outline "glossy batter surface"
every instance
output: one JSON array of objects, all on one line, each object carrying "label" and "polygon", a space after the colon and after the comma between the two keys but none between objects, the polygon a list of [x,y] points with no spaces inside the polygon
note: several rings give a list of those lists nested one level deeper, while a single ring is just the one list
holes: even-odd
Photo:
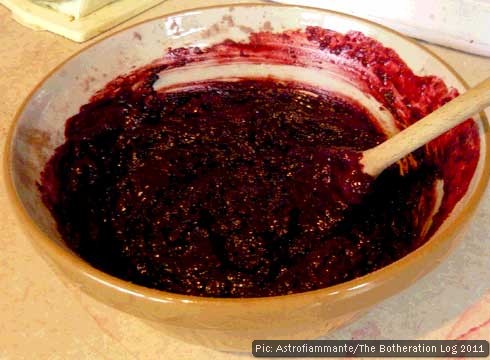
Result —
[{"label": "glossy batter surface", "polygon": [[[66,123],[66,140],[46,166],[40,186],[43,199],[57,221],[59,230],[69,246],[93,265],[113,275],[146,286],[183,294],[220,297],[247,297],[281,295],[326,287],[360,276],[389,264],[421,245],[447,215],[466,188],[478,158],[473,148],[454,155],[436,147],[430,156],[421,150],[414,155],[417,165],[402,175],[397,166],[390,168],[373,182],[352,165],[357,162],[355,151],[370,148],[386,138],[361,106],[338,96],[293,83],[284,83],[269,79],[251,79],[232,82],[209,82],[184,90],[167,93],[155,91],[152,86],[161,67],[155,66],[116,80]],[[436,202],[434,190],[439,179],[447,186],[458,179],[458,192],[445,197],[431,228],[426,225]],[[429,100],[433,107],[451,97],[438,81],[428,78],[419,84],[426,91],[439,91]],[[431,107],[412,106],[408,96],[404,104],[415,113],[402,112],[398,120],[409,123],[424,115]],[[323,30],[310,29],[307,35],[322,49],[328,48]],[[466,124],[457,139],[476,142],[475,125]],[[395,97],[381,95],[380,99],[388,108],[396,105]],[[350,174],[352,182],[340,182],[333,174]],[[391,60],[404,71],[406,66],[396,57]],[[374,51],[381,51],[368,38],[363,38]],[[439,138],[440,146],[454,138]],[[457,171],[459,164],[466,164],[469,169]],[[196,56],[209,56],[206,52],[195,52]],[[388,86],[390,77],[380,74]],[[357,36],[351,43],[362,43]],[[247,46],[225,43],[230,47]]]}]

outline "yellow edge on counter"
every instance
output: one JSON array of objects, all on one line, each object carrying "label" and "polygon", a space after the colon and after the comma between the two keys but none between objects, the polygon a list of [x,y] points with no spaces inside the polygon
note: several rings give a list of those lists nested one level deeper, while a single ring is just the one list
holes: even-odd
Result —
[{"label": "yellow edge on counter", "polygon": [[113,2],[86,16],[77,19],[72,15],[68,15],[57,11],[48,7],[37,4],[29,0],[0,0],[0,3],[12,11],[12,17],[18,22],[35,30],[46,30],[60,35],[77,42],[84,42],[135,16],[144,11],[163,2],[165,0],[118,0]]}]

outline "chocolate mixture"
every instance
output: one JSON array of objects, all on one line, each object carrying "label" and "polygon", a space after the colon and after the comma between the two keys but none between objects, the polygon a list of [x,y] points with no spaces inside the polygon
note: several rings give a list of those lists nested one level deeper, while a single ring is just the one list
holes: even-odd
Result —
[{"label": "chocolate mixture", "polygon": [[[372,180],[351,166],[358,161],[353,150],[364,150],[381,142],[386,138],[363,108],[341,97],[293,83],[284,83],[270,79],[251,79],[232,82],[209,82],[184,90],[167,93],[155,91],[152,86],[160,69],[155,68],[140,78],[128,76],[116,80],[117,90],[99,94],[66,124],[66,139],[46,166],[40,187],[44,201],[56,219],[60,233],[70,247],[97,268],[135,283],[176,293],[218,297],[250,297],[279,295],[318,289],[357,277],[390,264],[421,245],[426,240],[424,225],[434,205],[434,183],[439,178],[450,184],[448,175],[459,162],[469,165],[460,175],[471,174],[476,163],[474,152],[452,159],[451,154],[440,152],[430,158],[421,150],[414,155],[419,164],[402,176],[397,166],[390,168],[372,183],[368,195],[355,199]],[[443,200],[440,222],[454,205],[457,197]],[[352,183],[339,182],[332,174],[351,172]],[[441,173],[439,163],[441,159],[452,165]],[[388,105],[395,103],[392,97],[384,98]],[[472,135],[465,139],[473,139],[475,127],[469,126]],[[413,106],[419,118],[423,111]],[[437,87],[447,98],[447,90]]]}]

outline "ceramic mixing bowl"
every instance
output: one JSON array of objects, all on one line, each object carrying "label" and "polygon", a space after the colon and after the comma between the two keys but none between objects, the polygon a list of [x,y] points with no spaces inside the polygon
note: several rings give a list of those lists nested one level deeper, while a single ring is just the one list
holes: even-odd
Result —
[{"label": "ceramic mixing bowl", "polygon": [[[425,244],[399,261],[368,275],[334,286],[304,293],[264,298],[232,299],[206,298],[181,295],[150,289],[124,281],[97,270],[74,253],[64,244],[58,233],[53,219],[41,200],[36,183],[44,166],[56,147],[64,141],[64,121],[71,116],[111,79],[162,58],[168,48],[191,47],[208,47],[226,40],[247,41],[253,32],[282,32],[289,29],[301,29],[313,25],[341,32],[359,31],[394,49],[417,75],[434,74],[442,78],[448,85],[464,91],[466,85],[447,65],[419,45],[388,29],[353,17],[317,9],[274,5],[237,5],[190,10],[151,20],[121,31],[88,47],[60,65],[43,80],[31,94],[18,113],[7,143],[5,164],[10,198],[33,244],[59,272],[98,300],[141,318],[175,336],[186,341],[225,350],[250,350],[252,339],[309,339],[317,337],[351,321],[370,307],[407,287],[436,266],[455,245],[464,226],[469,220],[486,185],[489,173],[486,122],[483,115],[474,117],[479,129],[480,159],[468,189],[450,215]],[[387,132],[394,130],[392,118],[372,99],[337,73],[334,67],[324,66],[290,68],[267,66],[267,60],[239,62],[225,56],[219,64],[202,63],[181,69],[170,70],[155,86],[173,88],[184,82],[245,76],[265,77],[272,75],[281,79],[299,81],[345,94],[358,100],[381,121]]]}]

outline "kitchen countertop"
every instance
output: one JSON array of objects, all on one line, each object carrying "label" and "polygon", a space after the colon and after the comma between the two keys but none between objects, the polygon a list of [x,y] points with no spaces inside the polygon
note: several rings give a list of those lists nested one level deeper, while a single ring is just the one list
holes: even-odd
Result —
[{"label": "kitchen countertop", "polygon": [[[59,278],[35,251],[21,230],[5,195],[5,186],[2,179],[0,183],[0,203],[2,207],[0,221],[0,359],[36,358],[41,359],[89,358],[132,359],[158,358],[173,359],[245,359],[247,355],[223,353],[183,343],[154,330],[137,318],[118,311],[94,300]],[[328,336],[331,339],[490,339],[490,192],[487,191],[461,245],[434,271],[410,288],[380,304],[358,321]],[[47,32],[34,32],[16,23],[5,8],[0,7],[0,148],[3,156],[5,138],[16,111],[30,91],[50,70],[84,46]],[[472,86],[490,75],[490,59],[471,55],[437,46],[424,44],[448,63]],[[191,0],[169,0],[117,28],[159,15],[196,6],[196,2]],[[199,6],[227,3],[231,1],[199,1]]]}]

